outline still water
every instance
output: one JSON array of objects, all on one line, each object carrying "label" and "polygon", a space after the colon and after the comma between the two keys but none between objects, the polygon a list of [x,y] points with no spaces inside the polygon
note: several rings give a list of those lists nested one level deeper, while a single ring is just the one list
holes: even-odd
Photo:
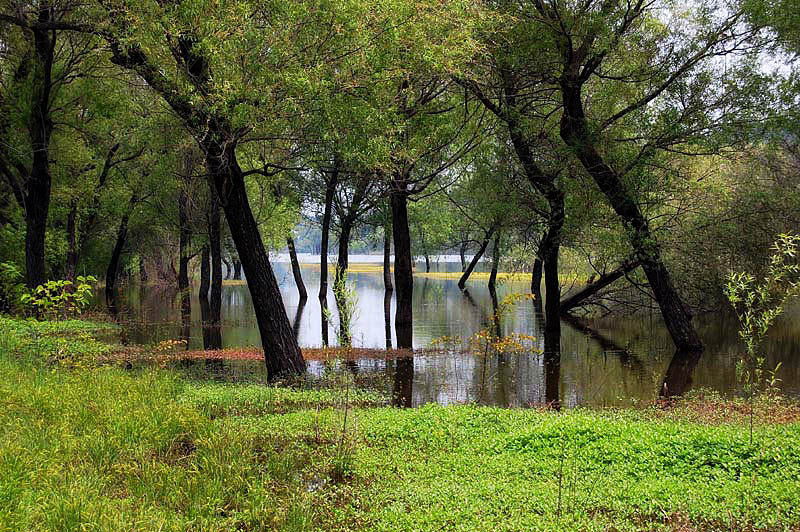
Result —
[{"label": "still water", "polygon": [[[736,363],[744,349],[737,333],[737,322],[734,315],[712,314],[696,317],[696,324],[707,348],[698,362],[673,359],[673,345],[657,313],[590,321],[590,331],[580,325],[562,322],[561,357],[557,374],[546,370],[542,354],[531,353],[482,356],[453,351],[416,354],[412,360],[362,359],[347,368],[361,385],[384,391],[389,396],[403,395],[402,404],[417,406],[431,402],[444,404],[473,402],[502,406],[539,405],[557,398],[562,406],[612,406],[656,398],[665,383],[665,375],[679,370],[681,386],[711,388],[726,394],[737,394]],[[484,279],[470,282],[463,293],[453,280],[414,276],[414,348],[424,348],[443,336],[466,338],[489,325],[494,306]],[[183,336],[180,303],[174,291],[130,285],[121,295],[121,316],[126,323],[125,340],[134,344],[150,344]],[[386,306],[393,324],[395,300],[386,301],[381,272],[349,273],[358,303],[352,329],[354,347],[381,348],[387,347]],[[301,307],[288,263],[275,261],[274,265],[288,315],[302,347],[322,346],[322,311],[316,295],[319,289],[319,266],[303,265],[303,273],[310,299]],[[775,324],[763,346],[766,369],[781,365],[777,375],[780,387],[787,395],[800,396],[800,309],[792,308]],[[224,284],[222,295],[222,347],[258,346],[260,341],[250,297],[245,284]],[[200,361],[182,366],[194,378],[264,381],[263,361]],[[541,338],[543,321],[531,301],[522,301],[500,319],[499,334],[522,333]],[[204,348],[199,301],[194,290],[188,349]],[[527,292],[527,282],[498,284],[497,296]],[[320,362],[310,361],[309,380],[319,379],[331,369]],[[330,344],[335,345],[337,317],[333,297],[329,293],[331,311]],[[453,271],[461,265],[440,262],[437,269]],[[396,345],[393,327],[389,327],[392,347]]]}]

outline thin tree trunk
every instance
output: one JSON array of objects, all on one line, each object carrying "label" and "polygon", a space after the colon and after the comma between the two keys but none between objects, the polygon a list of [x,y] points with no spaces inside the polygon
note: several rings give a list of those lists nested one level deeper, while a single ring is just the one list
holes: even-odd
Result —
[{"label": "thin tree trunk", "polygon": [[600,291],[633,270],[639,266],[638,260],[634,259],[623,262],[619,267],[612,271],[604,274],[590,284],[587,284],[584,288],[562,300],[560,304],[560,311],[562,315],[568,313],[573,309],[581,305],[587,300]]},{"label": "thin tree trunk", "polygon": [[537,250],[537,255],[534,259],[533,264],[531,279],[531,293],[537,296],[541,294],[541,285],[543,273],[543,264],[538,252]]},{"label": "thin tree trunk", "polygon": [[241,280],[241,275],[242,265],[238,258],[233,261],[234,274],[233,277],[234,280]]},{"label": "thin tree trunk", "polygon": [[[189,200],[188,195],[182,188],[179,195],[179,255],[179,268],[177,277],[178,287],[179,291],[183,294],[188,293],[189,285],[188,273],[189,253],[189,249],[191,245],[191,229],[189,223]],[[191,300],[187,299],[187,302]]]},{"label": "thin tree trunk", "polygon": [[410,349],[413,345],[413,331],[412,327],[413,313],[413,280],[411,246],[407,206],[407,196],[404,178],[395,181],[391,196],[393,239],[395,252],[394,271],[397,304],[395,316],[395,326],[397,341],[397,347],[401,349]]},{"label": "thin tree trunk", "polygon": [[486,235],[479,249],[473,257],[466,269],[459,280],[458,285],[459,289],[463,290],[468,279],[488,246],[492,236],[498,227],[493,225],[486,234]]},{"label": "thin tree trunk", "polygon": [[[488,284],[490,291],[494,291],[495,289],[499,263],[500,257],[500,232],[498,231],[495,235],[495,239],[493,249],[493,256],[492,267],[489,279]],[[495,298],[496,300],[496,293]]]},{"label": "thin tree trunk", "polygon": [[328,254],[330,226],[334,196],[338,179],[338,162],[334,161],[335,167],[327,183],[325,197],[325,201],[322,222],[320,256],[320,282],[319,299],[327,298],[328,282]]},{"label": "thin tree trunk", "polygon": [[467,241],[462,241],[459,247],[459,250],[461,266],[461,270],[462,272],[466,271],[467,264],[466,261],[466,256],[465,256],[467,248]]},{"label": "thin tree trunk", "polygon": [[341,220],[341,228],[338,243],[338,250],[337,265],[335,275],[335,287],[339,285],[342,275],[346,273],[349,265],[349,244],[352,228],[352,220],[348,217],[346,217]]},{"label": "thin tree trunk", "polygon": [[76,231],[77,205],[77,200],[72,200],[70,206],[70,210],[68,214],[66,227],[68,248],[67,253],[67,265],[65,279],[74,283],[77,274],[78,258]]},{"label": "thin tree trunk", "polygon": [[293,276],[298,290],[300,301],[304,305],[307,298],[307,291],[303,280],[299,262],[296,251],[295,245],[291,234],[287,236],[287,244],[289,252]]},{"label": "thin tree trunk", "polygon": [[231,263],[223,257],[222,262],[225,267],[225,271],[224,280],[229,280],[231,277]]},{"label": "thin tree trunk", "polygon": [[[119,263],[123,249],[127,239],[129,217],[129,213],[126,213],[121,220],[118,229],[115,243],[106,273],[106,279],[105,294],[107,306],[111,310],[112,314],[116,315],[116,296],[115,292]],[[132,197],[130,203],[132,206],[136,201]]]},{"label": "thin tree trunk", "polygon": [[384,238],[383,261],[383,275],[385,290],[387,292],[392,292],[393,288],[391,270],[391,234],[388,227],[384,225]]},{"label": "thin tree trunk", "polygon": [[221,322],[222,269],[221,236],[220,206],[219,201],[212,188],[211,193],[212,197],[211,210],[209,220],[209,236],[211,267],[210,308],[209,320],[212,325],[218,328]]}]

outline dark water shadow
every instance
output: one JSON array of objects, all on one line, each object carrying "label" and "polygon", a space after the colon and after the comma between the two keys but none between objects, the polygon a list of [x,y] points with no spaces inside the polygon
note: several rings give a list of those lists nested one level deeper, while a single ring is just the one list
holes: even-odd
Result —
[{"label": "dark water shadow", "polygon": [[702,351],[677,351],[673,356],[667,369],[659,393],[660,397],[670,397],[683,395],[691,388],[693,380],[693,373],[699,362],[702,357]]},{"label": "dark water shadow", "polygon": [[394,371],[392,401],[391,402],[393,406],[407,408],[412,407],[412,399],[414,372],[414,360],[411,356],[396,358],[394,366]]}]

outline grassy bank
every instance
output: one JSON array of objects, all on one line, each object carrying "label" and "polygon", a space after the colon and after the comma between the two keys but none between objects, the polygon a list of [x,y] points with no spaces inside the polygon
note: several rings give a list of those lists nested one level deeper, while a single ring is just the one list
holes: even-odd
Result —
[{"label": "grassy bank", "polygon": [[[631,411],[571,411],[562,413],[463,406],[404,410],[373,406],[383,398],[352,391],[302,391],[270,387],[188,383],[167,369],[133,371],[91,364],[92,358],[114,348],[93,338],[96,327],[78,322],[56,325],[27,325],[0,317],[0,530],[653,530],[789,530],[800,525],[800,422],[774,424],[760,414],[751,445],[746,416],[708,417],[689,405]],[[726,405],[736,414],[742,405]]]}]

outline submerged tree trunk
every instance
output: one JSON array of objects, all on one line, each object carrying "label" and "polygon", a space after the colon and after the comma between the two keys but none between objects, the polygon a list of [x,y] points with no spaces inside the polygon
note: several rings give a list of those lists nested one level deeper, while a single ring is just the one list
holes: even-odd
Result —
[{"label": "submerged tree trunk", "polygon": [[384,235],[383,258],[383,275],[385,290],[387,292],[392,292],[393,288],[391,272],[391,234],[388,227],[384,225]]},{"label": "submerged tree trunk", "polygon": [[187,193],[182,189],[179,195],[179,203],[178,207],[179,221],[179,266],[177,278],[178,288],[181,293],[188,292],[189,286],[188,272],[189,254],[189,249],[191,245],[191,231],[189,217],[190,217],[189,208],[189,198]]},{"label": "submerged tree trunk", "polygon": [[395,253],[394,270],[394,276],[397,306],[395,316],[395,326],[397,341],[397,347],[401,349],[411,349],[413,342],[413,332],[412,328],[413,310],[412,302],[413,296],[413,278],[410,234],[408,221],[406,179],[396,179],[391,195],[391,202],[393,237]]},{"label": "submerged tree trunk", "polygon": [[338,179],[338,163],[334,162],[334,169],[330,177],[327,182],[321,232],[320,263],[320,282],[319,299],[327,298],[328,282],[328,253],[329,243],[330,225],[332,213],[333,201]]},{"label": "submerged tree trunk", "polygon": [[293,276],[298,290],[300,301],[304,304],[307,297],[307,291],[303,281],[300,266],[292,236],[291,234],[287,236],[287,244],[289,252]]},{"label": "submerged tree trunk", "polygon": [[564,111],[561,122],[561,136],[567,145],[571,147],[584,167],[604,194],[625,227],[631,244],[641,264],[660,309],[667,328],[679,351],[699,351],[704,348],[691,322],[691,315],[674,286],[670,275],[662,258],[660,246],[650,231],[649,224],[623,183],[620,176],[604,159],[596,147],[585,116],[581,96],[581,83],[573,80],[562,80],[562,92]]},{"label": "submerged tree trunk", "polygon": [[458,287],[463,290],[468,279],[488,246],[492,236],[498,227],[494,224],[486,234],[486,235],[479,249],[473,257],[458,282]]},{"label": "submerged tree trunk", "polygon": [[543,264],[538,252],[537,250],[537,255],[534,259],[533,264],[531,278],[531,293],[537,296],[541,296],[541,285],[543,273]]},{"label": "submerged tree trunk", "polygon": [[227,136],[214,140],[214,135],[208,135],[204,145],[209,172],[222,206],[248,282],[248,288],[251,295],[264,351],[269,380],[290,374],[298,374],[305,372],[305,363],[284,307],[280,291],[247,197],[244,176],[236,158],[235,145],[225,141]]},{"label": "submerged tree trunk", "polygon": [[223,257],[222,262],[225,267],[225,271],[224,280],[229,280],[231,277],[231,270],[232,268],[230,262]]},{"label": "submerged tree trunk", "polygon": [[235,280],[241,280],[241,274],[242,266],[241,262],[237,259],[234,259],[233,264],[234,271],[233,278]]},{"label": "submerged tree trunk", "polygon": [[[495,239],[493,249],[493,254],[492,267],[489,279],[488,284],[490,291],[495,292],[496,281],[498,271],[498,267],[500,258],[500,232],[498,231],[495,235]],[[496,292],[493,297],[496,303]]]}]

